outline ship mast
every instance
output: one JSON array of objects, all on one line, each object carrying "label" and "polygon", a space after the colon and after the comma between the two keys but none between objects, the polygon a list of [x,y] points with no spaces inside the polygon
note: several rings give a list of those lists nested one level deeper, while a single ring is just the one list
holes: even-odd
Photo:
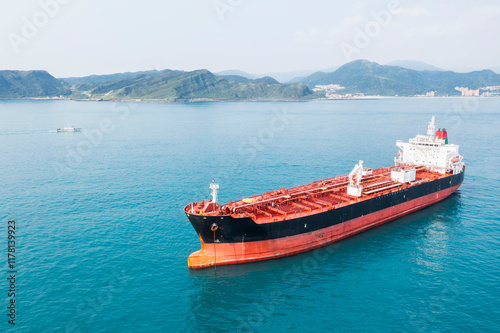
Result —
[{"label": "ship mast", "polygon": [[428,136],[433,137],[434,137],[435,133],[435,116],[432,116],[431,120],[428,126],[427,133]]},{"label": "ship mast", "polygon": [[213,191],[211,192],[212,198],[212,203],[217,203],[217,189],[219,189],[219,185],[212,180],[212,183],[210,185],[210,189]]}]

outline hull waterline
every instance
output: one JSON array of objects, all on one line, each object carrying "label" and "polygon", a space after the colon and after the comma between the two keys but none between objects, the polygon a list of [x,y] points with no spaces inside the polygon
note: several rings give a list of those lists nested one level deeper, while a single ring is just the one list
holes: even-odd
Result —
[{"label": "hull waterline", "polygon": [[275,239],[250,242],[226,243],[215,243],[207,244],[200,237],[201,249],[191,254],[188,259],[188,268],[197,269],[209,267],[216,265],[227,265],[253,262],[290,256],[308,251],[328,245],[412,213],[443,200],[457,190],[460,184],[420,198],[383,209],[379,211],[325,228],[297,235]]}]

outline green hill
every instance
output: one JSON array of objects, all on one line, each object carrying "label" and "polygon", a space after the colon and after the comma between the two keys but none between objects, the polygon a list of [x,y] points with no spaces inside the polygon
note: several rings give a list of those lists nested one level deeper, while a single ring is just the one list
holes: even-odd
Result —
[{"label": "green hill", "polygon": [[150,70],[152,71],[133,72],[117,73],[113,74],[99,75],[93,75],[82,77],[75,77],[63,78],[62,80],[73,86],[75,85],[89,83],[94,83],[110,81],[114,81],[129,78],[141,74],[150,74],[158,71],[155,70]]},{"label": "green hill", "polygon": [[280,100],[312,98],[310,97],[315,96],[307,86],[301,83],[289,84],[281,84],[277,81],[269,77],[253,80],[238,80],[217,76],[206,70],[198,70],[190,72],[168,70],[156,71],[132,73],[125,75],[112,75],[104,79],[98,76],[83,78],[67,82],[72,82],[73,97],[110,100],[126,100],[131,99],[173,101],[196,100],[245,100],[249,99]]},{"label": "green hill", "polygon": [[224,78],[230,81],[238,82],[242,83],[243,82],[248,82],[252,80],[252,79],[247,78],[243,76],[237,75],[217,75]]},{"label": "green hill", "polygon": [[222,100],[304,100],[324,97],[324,92],[313,92],[309,89],[317,85],[337,84],[345,87],[341,93],[364,93],[365,95],[402,96],[422,95],[432,90],[438,95],[461,95],[454,88],[458,86],[476,89],[487,86],[500,86],[500,75],[490,70],[477,71],[468,73],[458,73],[450,71],[421,71],[395,66],[382,65],[365,60],[358,60],[343,65],[333,72],[317,72],[295,83],[283,84],[268,76],[256,79],[251,79],[236,75],[220,76],[205,70],[198,70],[189,72],[172,70],[133,72],[57,79],[45,71],[0,71],[0,98],[58,97],[62,95],[76,99],[165,101]]},{"label": "green hill", "polygon": [[435,91],[437,95],[460,95],[460,92],[456,91],[454,87],[461,86],[476,89],[487,86],[496,85],[500,85],[500,75],[490,70],[477,71],[468,73],[458,73],[450,71],[418,71],[397,66],[386,66],[365,60],[356,60],[342,66],[332,73],[317,72],[299,81],[305,84],[312,88],[316,85],[338,84],[346,88],[342,91],[353,93],[359,92],[368,95],[402,96],[421,95],[431,91]]},{"label": "green hill", "polygon": [[55,78],[47,72],[42,70],[28,71],[2,70],[4,71],[0,71],[0,98],[16,98],[39,97],[57,97],[61,95],[69,95],[70,91],[67,84]]}]

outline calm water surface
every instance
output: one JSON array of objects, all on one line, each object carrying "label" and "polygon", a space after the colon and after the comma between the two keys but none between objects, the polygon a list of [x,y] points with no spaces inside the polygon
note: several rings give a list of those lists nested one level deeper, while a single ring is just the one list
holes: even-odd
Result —
[{"label": "calm water surface", "polygon": [[[163,104],[56,101],[0,101],[0,222],[0,248],[5,249],[1,276],[6,276],[7,220],[17,220],[16,326],[7,325],[8,280],[0,283],[1,332],[167,332],[204,331],[315,332],[319,331],[408,332],[494,332],[500,325],[500,229],[499,171],[500,99],[444,99],[393,99],[294,103],[274,102]],[[209,198],[208,185],[214,177],[220,185],[220,198],[222,202],[349,172],[359,159],[372,168],[392,165],[397,141],[424,132],[432,114],[437,116],[437,126],[447,128],[450,142],[459,144],[467,166],[464,184],[453,196],[433,206],[315,252],[253,264],[219,267],[215,276],[213,269],[190,271],[187,267],[187,256],[200,247],[198,238],[181,209],[189,202]],[[70,123],[85,130],[79,133],[55,133],[55,129]]]}]

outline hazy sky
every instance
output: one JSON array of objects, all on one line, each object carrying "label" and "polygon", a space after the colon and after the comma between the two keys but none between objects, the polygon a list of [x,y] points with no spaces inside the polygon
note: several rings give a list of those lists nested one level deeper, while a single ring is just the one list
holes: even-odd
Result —
[{"label": "hazy sky", "polygon": [[310,69],[317,70],[343,64],[354,59],[366,59],[384,64],[393,60],[410,59],[423,61],[445,69],[478,69],[500,67],[500,2],[491,0],[479,1],[418,1],[402,0],[398,1],[258,0],[144,0],[140,1],[116,0],[33,0],[13,1],[1,0],[0,25],[0,69],[45,69],[56,77],[75,76],[156,69],[173,69],[190,70],[206,68],[214,72],[229,69],[238,69],[256,73]]}]

